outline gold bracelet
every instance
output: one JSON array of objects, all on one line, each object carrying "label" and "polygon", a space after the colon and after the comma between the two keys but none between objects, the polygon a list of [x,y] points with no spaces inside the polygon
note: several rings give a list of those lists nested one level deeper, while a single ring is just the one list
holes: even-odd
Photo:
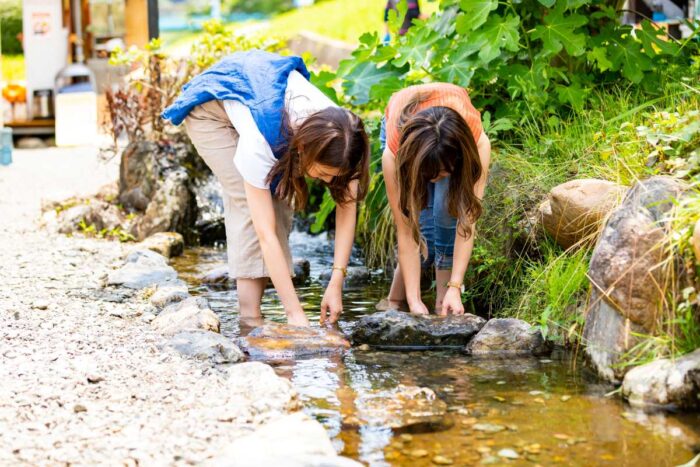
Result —
[{"label": "gold bracelet", "polygon": [[462,287],[462,284],[458,282],[456,282],[448,281],[446,285],[447,288],[453,287],[456,288],[461,291]]},{"label": "gold bracelet", "polygon": [[334,266],[333,265],[332,270],[338,270],[342,272],[344,278],[347,277],[347,268],[345,267],[338,266]]}]

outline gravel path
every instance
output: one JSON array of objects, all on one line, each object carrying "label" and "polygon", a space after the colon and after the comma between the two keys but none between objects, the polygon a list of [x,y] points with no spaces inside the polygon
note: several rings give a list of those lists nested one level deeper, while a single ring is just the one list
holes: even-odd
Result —
[{"label": "gravel path", "polygon": [[105,275],[123,259],[125,247],[116,242],[55,236],[35,228],[41,198],[90,193],[117,175],[115,164],[101,165],[96,161],[94,148],[76,150],[15,151],[15,164],[0,169],[0,385],[0,465],[76,463],[87,464],[155,465],[200,462],[221,452],[223,448],[264,421],[289,410],[296,402],[290,384],[283,379],[270,395],[257,383],[228,376],[227,369],[185,359],[169,350],[162,350],[165,340],[140,319],[145,303],[123,292],[101,288]]}]

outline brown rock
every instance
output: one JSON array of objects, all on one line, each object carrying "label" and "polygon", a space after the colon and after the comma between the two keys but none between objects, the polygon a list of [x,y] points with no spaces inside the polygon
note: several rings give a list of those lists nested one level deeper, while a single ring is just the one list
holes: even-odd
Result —
[{"label": "brown rock", "polygon": [[581,242],[592,242],[604,219],[611,210],[615,208],[627,188],[608,181],[595,179],[573,180],[557,186],[551,190],[546,201],[541,204],[539,210],[541,221],[546,231],[564,248],[569,248]]},{"label": "brown rock", "polygon": [[616,365],[620,355],[637,343],[636,333],[648,334],[654,332],[663,298],[663,289],[670,279],[665,273],[665,269],[659,266],[665,255],[662,245],[670,227],[667,220],[667,213],[674,205],[674,201],[683,193],[683,184],[670,177],[657,176],[637,183],[629,190],[622,203],[611,215],[594,250],[588,274],[592,284],[592,290],[583,338],[587,345],[585,354],[603,379],[619,381],[625,370]]},{"label": "brown rock", "polygon": [[269,323],[263,326],[255,328],[247,336],[240,338],[240,347],[254,359],[275,360],[285,360],[307,356],[342,353],[350,347],[350,343],[337,331],[332,330],[284,325],[273,323]]}]

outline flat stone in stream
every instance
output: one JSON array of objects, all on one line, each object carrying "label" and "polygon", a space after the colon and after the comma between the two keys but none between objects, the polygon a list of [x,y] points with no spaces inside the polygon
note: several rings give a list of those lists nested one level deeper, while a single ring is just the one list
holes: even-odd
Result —
[{"label": "flat stone in stream", "polygon": [[466,352],[472,355],[497,356],[546,355],[552,351],[551,343],[545,340],[539,330],[535,329],[525,321],[513,318],[495,318],[488,321],[466,347]]},{"label": "flat stone in stream", "polygon": [[239,345],[252,359],[261,360],[287,360],[319,355],[340,354],[349,348],[350,344],[339,332],[332,330],[284,325],[273,323],[268,323],[263,326],[255,328],[246,336],[239,338]]},{"label": "flat stone in stream", "polygon": [[436,431],[450,426],[445,418],[447,411],[447,404],[443,401],[429,388],[413,386],[400,385],[391,389],[367,392],[360,395],[355,403],[357,409],[356,420],[354,416],[346,417],[343,422],[346,426],[362,423],[371,426],[390,427],[396,432],[415,431]]},{"label": "flat stone in stream", "polygon": [[352,332],[352,340],[355,345],[364,344],[385,349],[398,348],[463,347],[483,327],[486,322],[483,318],[470,314],[466,314],[459,316],[416,315],[396,310],[389,310],[362,317],[358,322]]}]

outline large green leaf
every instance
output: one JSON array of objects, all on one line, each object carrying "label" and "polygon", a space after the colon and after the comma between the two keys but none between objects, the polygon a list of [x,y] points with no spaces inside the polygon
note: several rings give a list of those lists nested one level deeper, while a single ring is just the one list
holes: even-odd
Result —
[{"label": "large green leaf", "polygon": [[541,4],[547,8],[551,8],[556,2],[556,0],[538,0],[540,4]]},{"label": "large green leaf", "polygon": [[470,31],[475,30],[486,22],[490,13],[498,8],[498,0],[461,0],[460,7],[463,13],[457,17],[456,29],[459,34],[466,34]]},{"label": "large green leaf", "polygon": [[636,35],[641,41],[643,45],[645,53],[652,58],[659,54],[670,55],[674,55],[678,53],[679,47],[674,41],[668,40],[667,33],[663,30],[653,26],[648,20],[644,20],[641,24],[641,28],[635,31]]},{"label": "large green leaf", "polygon": [[396,48],[398,56],[392,63],[398,67],[402,67],[409,63],[420,68],[425,63],[430,59],[433,44],[440,39],[440,35],[436,32],[426,27],[417,28],[413,27]]},{"label": "large green leaf", "polygon": [[565,104],[570,104],[574,109],[578,110],[582,109],[585,102],[586,92],[578,83],[573,83],[567,86],[561,85],[556,85],[556,90],[559,102]]},{"label": "large green leaf", "polygon": [[382,81],[400,77],[407,69],[399,69],[388,64],[380,68],[377,67],[376,63],[368,61],[358,63],[344,78],[343,88],[346,94],[351,97],[354,104],[366,104],[369,100],[372,87],[382,82]]},{"label": "large green leaf", "polygon": [[608,52],[610,59],[613,64],[613,70],[621,70],[624,77],[636,84],[642,81],[644,77],[644,72],[652,69],[652,60],[645,54],[641,50],[640,44],[630,37],[625,40],[614,40],[612,45],[608,48]]},{"label": "large green leaf", "polygon": [[587,57],[589,61],[596,63],[599,70],[603,72],[613,67],[613,63],[609,60],[606,47],[595,47],[587,52]]},{"label": "large green leaf", "polygon": [[577,13],[564,14],[566,6],[564,1],[560,1],[555,8],[548,13],[543,19],[543,24],[537,25],[531,33],[532,38],[536,40],[541,40],[543,44],[543,55],[547,56],[557,54],[564,48],[570,56],[579,56],[585,52],[586,36],[576,30],[588,22],[587,18]]},{"label": "large green leaf", "polygon": [[520,22],[518,18],[510,15],[505,18],[503,18],[498,15],[492,15],[489,19],[477,33],[467,37],[467,40],[478,46],[480,50],[479,57],[484,65],[492,61],[500,55],[502,48],[516,53],[519,49],[519,42],[520,38],[519,31]]}]

